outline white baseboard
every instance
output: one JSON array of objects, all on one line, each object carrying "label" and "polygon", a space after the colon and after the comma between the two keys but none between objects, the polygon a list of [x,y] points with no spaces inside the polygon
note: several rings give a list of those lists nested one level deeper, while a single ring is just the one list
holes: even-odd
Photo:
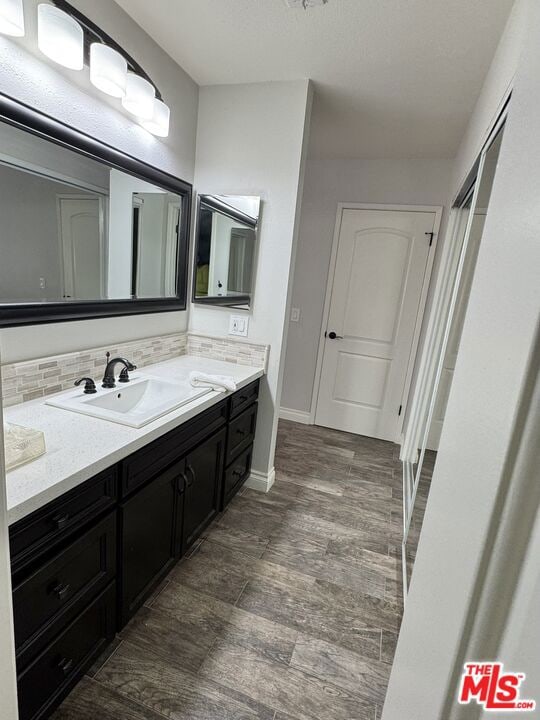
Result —
[{"label": "white baseboard", "polygon": [[252,470],[250,476],[245,483],[245,487],[253,489],[257,491],[267,493],[273,485],[275,481],[275,469],[274,468],[268,473],[262,473],[258,471]]},{"label": "white baseboard", "polygon": [[309,412],[302,411],[281,407],[279,413],[279,417],[282,419],[300,423],[305,424],[312,424],[310,414]]}]

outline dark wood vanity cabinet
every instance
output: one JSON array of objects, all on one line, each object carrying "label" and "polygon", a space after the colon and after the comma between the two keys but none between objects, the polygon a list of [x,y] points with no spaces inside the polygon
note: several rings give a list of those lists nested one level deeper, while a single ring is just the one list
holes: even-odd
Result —
[{"label": "dark wood vanity cabinet", "polygon": [[18,522],[10,527],[10,538],[20,720],[42,720],[50,715],[107,645],[238,490],[250,474],[259,384],[258,380],[156,440],[119,463]]},{"label": "dark wood vanity cabinet", "polygon": [[187,456],[185,470],[186,484],[184,500],[183,531],[182,552],[186,551],[220,511],[222,500],[222,479],[225,448],[226,431],[223,429],[206,440]]},{"label": "dark wood vanity cabinet", "polygon": [[166,574],[180,555],[185,462],[181,461],[170,467],[119,506],[121,552],[119,586],[120,609],[119,618],[121,628],[125,624]]}]

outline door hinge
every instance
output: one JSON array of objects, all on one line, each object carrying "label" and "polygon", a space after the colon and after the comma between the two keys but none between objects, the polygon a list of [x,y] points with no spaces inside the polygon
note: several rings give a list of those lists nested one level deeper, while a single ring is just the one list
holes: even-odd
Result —
[{"label": "door hinge", "polygon": [[431,247],[433,242],[433,240],[435,233],[433,232],[426,232],[425,235],[429,236],[430,240],[429,241],[429,247]]},{"label": "door hinge", "polygon": [[400,416],[402,411],[402,405],[400,405],[399,408],[398,412],[398,416]]}]

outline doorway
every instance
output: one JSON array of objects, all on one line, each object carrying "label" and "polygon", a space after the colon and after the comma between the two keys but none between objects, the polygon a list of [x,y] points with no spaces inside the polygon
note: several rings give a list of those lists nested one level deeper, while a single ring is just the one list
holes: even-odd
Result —
[{"label": "doorway", "polygon": [[316,403],[315,424],[354,433],[397,442],[399,437],[431,272],[441,214],[441,207],[340,205],[338,209],[332,261],[327,292],[324,331],[321,340],[321,364]]},{"label": "doorway", "polygon": [[104,298],[104,263],[103,230],[104,224],[102,199],[94,195],[65,195],[57,195],[62,266],[62,295],[64,300],[98,300]]}]

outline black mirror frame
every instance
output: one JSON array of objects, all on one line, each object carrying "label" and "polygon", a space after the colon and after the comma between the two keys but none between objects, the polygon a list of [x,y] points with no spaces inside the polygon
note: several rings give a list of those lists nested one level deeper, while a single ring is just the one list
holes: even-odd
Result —
[{"label": "black mirror frame", "polygon": [[253,287],[251,293],[242,295],[232,296],[213,296],[205,297],[196,295],[197,256],[198,240],[198,230],[201,206],[204,205],[245,224],[257,231],[259,222],[253,222],[253,218],[238,211],[233,214],[228,206],[222,206],[213,196],[205,195],[198,195],[197,199],[196,216],[196,222],[194,230],[193,276],[192,281],[192,303],[195,304],[217,306],[233,308],[241,310],[246,310],[250,308],[253,294]]},{"label": "black mirror frame", "polygon": [[0,304],[0,327],[8,327],[108,317],[178,311],[186,310],[188,279],[189,251],[189,233],[191,218],[192,185],[131,156],[28,106],[0,93],[0,120],[95,160],[106,163],[111,167],[148,181],[182,197],[182,209],[178,243],[176,296],[169,298],[132,299],[37,303]]}]

